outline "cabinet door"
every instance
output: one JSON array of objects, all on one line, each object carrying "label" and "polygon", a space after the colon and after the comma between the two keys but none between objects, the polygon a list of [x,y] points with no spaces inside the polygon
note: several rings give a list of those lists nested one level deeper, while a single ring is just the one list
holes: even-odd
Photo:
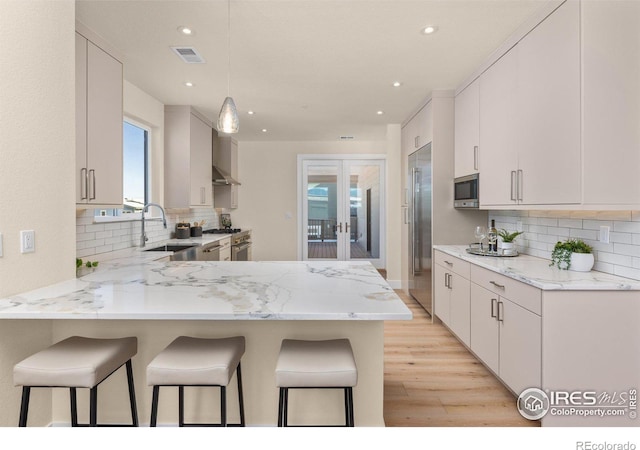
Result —
[{"label": "cabinet door", "polygon": [[123,205],[123,83],[122,64],[117,60],[89,41],[87,46],[87,135],[89,182],[88,190],[90,203],[105,205]]},{"label": "cabinet door", "polygon": [[450,328],[465,345],[470,346],[470,281],[452,272],[449,283],[450,289]]},{"label": "cabinet door", "polygon": [[480,206],[503,205],[516,205],[514,185],[518,163],[517,146],[517,104],[516,100],[517,88],[517,80],[518,44],[481,75],[479,90],[480,123],[479,127],[481,155],[479,162],[480,175],[479,182]]},{"label": "cabinet door", "polygon": [[416,116],[416,128],[417,144],[416,148],[420,148],[432,141],[433,137],[433,129],[432,106],[430,102],[422,108],[422,109]]},{"label": "cabinet door", "polygon": [[581,4],[582,24],[583,84],[583,104],[584,118],[583,135],[584,157],[584,200],[585,204],[620,205],[640,204],[640,183],[636,182],[640,164],[640,135],[638,131],[640,122],[640,2],[634,1],[618,2],[584,1]]},{"label": "cabinet door", "polygon": [[190,126],[191,143],[190,184],[191,193],[190,200],[191,206],[213,206],[212,193],[212,131],[210,127],[196,116],[191,113]]},{"label": "cabinet door", "polygon": [[468,175],[478,173],[479,143],[479,81],[475,80],[455,97],[455,155],[454,176],[459,177]]},{"label": "cabinet door", "polygon": [[87,177],[87,74],[87,39],[76,33],[75,43],[76,57],[75,59],[76,63],[75,71],[76,78],[75,82],[76,92],[76,203],[87,203],[88,199],[86,179]]},{"label": "cabinet door", "polygon": [[451,273],[441,266],[436,264],[435,266],[434,275],[435,314],[440,318],[445,325],[450,326],[450,291],[447,286],[449,277],[451,276]]},{"label": "cabinet door", "polygon": [[520,394],[524,389],[531,387],[541,387],[541,317],[527,310],[504,298],[500,298],[499,317],[500,339],[500,369],[499,373],[501,378],[516,394]]},{"label": "cabinet door", "polygon": [[470,342],[470,347],[475,354],[492,370],[497,374],[499,373],[499,330],[497,318],[493,317],[497,315],[497,304],[499,297],[493,293],[471,282],[471,295]]},{"label": "cabinet door", "polygon": [[581,203],[581,199],[580,98],[580,31],[579,2],[568,0],[517,44],[518,71],[517,75],[518,123],[518,163],[520,171],[520,203],[529,205]]}]

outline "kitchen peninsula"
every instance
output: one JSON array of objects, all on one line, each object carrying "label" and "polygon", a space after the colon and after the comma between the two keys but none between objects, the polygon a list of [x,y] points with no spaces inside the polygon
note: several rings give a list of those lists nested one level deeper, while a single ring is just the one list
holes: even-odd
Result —
[{"label": "kitchen peninsula", "polygon": [[[413,315],[369,262],[172,262],[156,261],[161,255],[132,249],[119,258],[102,262],[96,272],[86,276],[0,300],[0,320],[19,322],[25,329],[46,324],[52,328],[52,343],[72,335],[99,337],[138,336],[139,350],[133,361],[139,412],[143,424],[148,421],[151,401],[151,389],[146,386],[145,371],[150,360],[177,336],[216,337],[243,335],[248,341],[243,361],[243,378],[247,425],[275,425],[278,400],[274,374],[275,364],[281,340],[285,338],[308,339],[349,338],[353,347],[359,374],[358,384],[354,391],[356,426],[383,426],[383,320],[410,320]],[[342,397],[339,391],[307,392],[291,394],[291,420],[306,423],[339,423],[342,416]],[[217,390],[192,388],[185,391],[187,421],[211,421],[217,420]],[[126,390],[118,377],[100,387],[101,404],[99,414],[105,422],[121,422]],[[67,390],[54,390],[50,421],[39,425],[69,423]],[[168,392],[159,412],[159,423],[175,423],[177,416],[177,393]],[[235,420],[234,402],[230,402],[230,421]],[[80,397],[80,411],[85,411],[86,397]],[[236,392],[230,387],[229,398],[235,398]],[[12,389],[6,382],[1,389]],[[19,396],[17,387],[12,394]]]}]

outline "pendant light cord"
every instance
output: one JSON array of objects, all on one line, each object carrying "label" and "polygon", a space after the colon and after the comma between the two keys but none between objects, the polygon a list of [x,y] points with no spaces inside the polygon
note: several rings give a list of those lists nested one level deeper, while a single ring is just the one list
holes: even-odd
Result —
[{"label": "pendant light cord", "polygon": [[230,23],[230,0],[228,0],[228,96],[230,96],[230,78],[231,58],[231,44]]}]

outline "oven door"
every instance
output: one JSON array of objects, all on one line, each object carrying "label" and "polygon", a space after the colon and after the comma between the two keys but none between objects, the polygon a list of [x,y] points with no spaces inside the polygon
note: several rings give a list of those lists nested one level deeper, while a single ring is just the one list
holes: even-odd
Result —
[{"label": "oven door", "polygon": [[233,245],[231,249],[232,255],[232,261],[251,261],[251,242],[246,242],[237,245]]}]

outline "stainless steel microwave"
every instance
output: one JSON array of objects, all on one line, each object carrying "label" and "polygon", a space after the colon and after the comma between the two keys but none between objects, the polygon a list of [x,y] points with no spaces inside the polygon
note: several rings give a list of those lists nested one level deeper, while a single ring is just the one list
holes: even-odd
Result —
[{"label": "stainless steel microwave", "polygon": [[473,174],[468,176],[460,177],[454,179],[454,208],[479,208],[479,174]]}]

